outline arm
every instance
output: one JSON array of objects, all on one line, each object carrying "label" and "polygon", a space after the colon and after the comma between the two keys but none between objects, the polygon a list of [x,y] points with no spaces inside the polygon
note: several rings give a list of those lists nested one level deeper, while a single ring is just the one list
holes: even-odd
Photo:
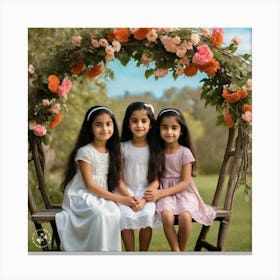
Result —
[{"label": "arm", "polygon": [[149,189],[145,192],[144,197],[147,201],[156,201],[161,198],[175,194],[181,192],[186,189],[189,185],[191,176],[191,171],[192,167],[191,163],[190,163],[183,166],[182,169],[181,181],[177,184],[169,188],[165,189]]},{"label": "arm", "polygon": [[95,183],[92,177],[91,168],[91,164],[81,160],[78,161],[78,162],[84,182],[89,191],[95,194],[96,195],[108,200],[110,200],[130,206],[134,206],[135,203],[134,203],[132,198],[112,193],[112,192],[106,190]]}]

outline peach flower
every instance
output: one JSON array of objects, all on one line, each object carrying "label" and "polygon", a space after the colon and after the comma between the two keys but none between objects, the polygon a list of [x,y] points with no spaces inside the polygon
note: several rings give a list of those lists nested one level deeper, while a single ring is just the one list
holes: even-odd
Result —
[{"label": "peach flower", "polygon": [[199,35],[197,34],[192,34],[191,37],[191,43],[194,45],[198,44],[200,40]]},{"label": "peach flower", "polygon": [[51,108],[51,109],[48,110],[53,114],[58,114],[61,109],[61,105],[59,103],[55,103]]},{"label": "peach flower", "polygon": [[113,48],[115,52],[119,52],[121,48],[121,45],[119,41],[115,40],[113,40],[112,43]]},{"label": "peach flower", "polygon": [[79,47],[81,44],[83,38],[79,35],[75,36],[73,36],[72,39],[72,45],[75,47]]},{"label": "peach flower", "polygon": [[241,39],[236,36],[234,36],[231,41],[234,45],[239,45],[241,43]]},{"label": "peach flower", "polygon": [[248,79],[246,83],[246,86],[247,90],[252,90],[252,80],[250,79]]},{"label": "peach flower", "polygon": [[42,104],[44,107],[48,107],[50,105],[50,101],[48,99],[44,99],[42,100]]},{"label": "peach flower", "polygon": [[103,38],[99,40],[99,42],[100,46],[104,47],[108,46],[109,43],[108,42],[106,39]]},{"label": "peach flower", "polygon": [[99,41],[93,38],[91,41],[92,46],[95,48],[99,48],[100,46]]},{"label": "peach flower", "polygon": [[146,37],[149,42],[155,42],[157,40],[158,36],[158,35],[155,29],[150,30],[147,34]]},{"label": "peach flower", "polygon": [[28,72],[31,74],[34,74],[35,72],[35,68],[31,63],[28,68]]}]

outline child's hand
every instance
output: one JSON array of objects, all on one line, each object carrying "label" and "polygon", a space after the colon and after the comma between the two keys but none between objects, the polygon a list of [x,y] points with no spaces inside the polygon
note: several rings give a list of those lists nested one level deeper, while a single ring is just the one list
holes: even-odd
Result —
[{"label": "child's hand", "polygon": [[143,197],[144,197],[146,201],[154,201],[154,202],[158,200],[160,197],[160,190],[156,189],[147,189],[145,192]]},{"label": "child's hand", "polygon": [[146,203],[146,201],[143,197],[142,199],[139,199],[136,204],[133,208],[134,211],[138,211],[142,209]]},{"label": "child's hand", "polygon": [[138,202],[137,198],[136,198],[132,196],[127,196],[123,198],[124,200],[123,204],[124,204],[133,208],[134,207],[136,206]]}]

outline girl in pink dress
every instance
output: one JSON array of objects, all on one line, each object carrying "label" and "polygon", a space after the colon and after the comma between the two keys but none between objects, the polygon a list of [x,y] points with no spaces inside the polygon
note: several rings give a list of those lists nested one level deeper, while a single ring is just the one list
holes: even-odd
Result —
[{"label": "girl in pink dress", "polygon": [[[195,152],[191,140],[189,130],[183,115],[178,109],[168,108],[162,110],[159,114],[157,120],[162,144],[165,154],[164,172],[160,181],[160,189],[148,189],[145,193],[144,198],[148,201],[157,201],[156,206],[157,213],[161,218],[165,234],[172,251],[183,251],[187,250],[187,245],[191,231],[192,219],[204,225],[210,225],[215,218],[215,212],[213,208],[205,204],[198,191],[192,178],[193,173],[196,168]],[[174,226],[174,222],[176,215],[178,218],[178,234]]]}]

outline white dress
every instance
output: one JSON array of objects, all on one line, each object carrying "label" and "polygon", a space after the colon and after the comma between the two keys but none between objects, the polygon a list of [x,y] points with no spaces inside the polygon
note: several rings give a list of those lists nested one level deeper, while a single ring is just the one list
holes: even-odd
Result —
[{"label": "white dress", "polygon": [[[124,160],[124,182],[130,194],[138,198],[142,198],[145,191],[148,185],[147,174],[148,170],[149,152],[149,146],[141,147],[134,147],[131,141],[121,142],[121,148],[122,156]],[[140,211],[135,211],[130,207],[119,203],[121,214],[121,229],[139,229],[149,227],[156,227],[161,225],[159,217],[156,214],[156,206],[154,202],[147,202],[144,206]]]},{"label": "white dress", "polygon": [[[121,217],[120,211],[118,205],[114,202],[97,196],[88,190],[84,183],[80,170],[78,169],[76,174],[66,187],[62,205],[63,211],[57,214],[55,218],[59,235],[61,242],[61,249],[65,251],[121,251],[120,221]],[[107,190],[107,179],[109,159],[109,153],[100,153],[90,144],[80,148],[77,153],[75,160],[82,160],[91,164],[92,168],[92,173],[95,183]]]}]

